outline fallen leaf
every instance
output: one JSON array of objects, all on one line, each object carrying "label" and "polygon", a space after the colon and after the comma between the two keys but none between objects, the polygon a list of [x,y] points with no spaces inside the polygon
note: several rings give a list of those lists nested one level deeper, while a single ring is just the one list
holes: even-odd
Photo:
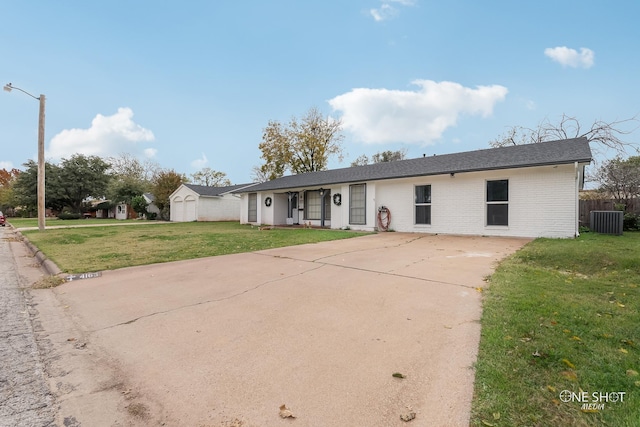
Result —
[{"label": "fallen leaf", "polygon": [[568,367],[572,369],[575,369],[575,365],[567,359],[562,359],[561,361]]},{"label": "fallen leaf", "polygon": [[566,379],[572,381],[576,381],[577,379],[577,374],[573,371],[563,371],[559,373],[561,374],[560,375]]},{"label": "fallen leaf", "polygon": [[547,385],[547,389],[552,392],[555,393],[557,392],[557,389],[554,387],[550,385]]},{"label": "fallen leaf", "polygon": [[596,409],[581,409],[581,412],[586,413],[595,413],[600,412]]},{"label": "fallen leaf", "polygon": [[625,306],[625,305],[618,302],[617,305],[620,307],[624,308]]},{"label": "fallen leaf", "polygon": [[76,338],[68,338],[67,341],[71,342],[76,340]]},{"label": "fallen leaf", "polygon": [[621,348],[618,350],[622,353],[627,354],[628,352],[629,351],[623,348]]},{"label": "fallen leaf", "polygon": [[392,377],[403,379],[407,377],[401,373],[397,372],[395,373],[394,374],[393,372]]},{"label": "fallen leaf", "polygon": [[296,418],[291,411],[287,408],[285,404],[284,404],[280,406],[280,412],[279,414],[281,418]]},{"label": "fallen leaf", "polygon": [[494,413],[492,414],[494,419],[495,420],[499,420],[501,416],[499,412]]},{"label": "fallen leaf", "polygon": [[581,341],[581,338],[577,336],[576,337],[575,335],[571,337],[571,340],[577,341]]},{"label": "fallen leaf", "polygon": [[635,381],[635,386],[640,387],[640,381]]},{"label": "fallen leaf", "polygon": [[484,289],[480,287],[477,287],[474,289],[478,292],[482,292],[483,290]]},{"label": "fallen leaf", "polygon": [[485,420],[481,420],[482,424],[489,427],[493,427],[496,425]]},{"label": "fallen leaf", "polygon": [[634,377],[639,375],[640,374],[636,371],[632,369],[628,369],[626,372],[626,375],[630,377]]},{"label": "fallen leaf", "polygon": [[408,422],[416,418],[416,412],[414,412],[411,408],[407,408],[407,412],[404,413],[400,415],[400,419],[405,422]]}]

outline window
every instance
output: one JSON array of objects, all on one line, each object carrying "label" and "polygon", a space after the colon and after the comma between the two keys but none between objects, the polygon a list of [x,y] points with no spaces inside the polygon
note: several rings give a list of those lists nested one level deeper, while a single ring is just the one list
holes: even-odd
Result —
[{"label": "window", "polygon": [[[321,209],[322,199],[319,190],[314,191],[305,191],[305,197],[306,201],[305,216],[306,220],[322,220],[322,213]],[[331,204],[330,206],[331,196],[329,190],[325,190],[324,199],[324,220],[331,220]]]},{"label": "window", "polygon": [[257,193],[250,193],[248,196],[248,222],[257,222]]},{"label": "window", "polygon": [[321,220],[321,200],[320,196],[319,191],[306,191],[305,194],[306,205],[305,208],[305,219],[310,220]]},{"label": "window", "polygon": [[349,224],[366,224],[366,184],[350,185],[349,202]]},{"label": "window", "polygon": [[486,195],[487,211],[487,225],[508,226],[508,203],[509,197],[508,184],[508,180],[497,180],[495,181],[487,181]]},{"label": "window", "polygon": [[415,224],[431,224],[431,185],[423,185],[415,187]]}]

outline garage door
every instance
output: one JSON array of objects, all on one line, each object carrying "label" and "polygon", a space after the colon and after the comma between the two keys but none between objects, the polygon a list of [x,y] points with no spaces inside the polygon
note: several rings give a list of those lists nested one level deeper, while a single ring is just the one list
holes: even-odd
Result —
[{"label": "garage door", "polygon": [[184,203],[182,197],[175,197],[171,204],[171,220],[175,222],[183,222],[184,212]]},{"label": "garage door", "polygon": [[184,202],[184,217],[183,221],[188,222],[197,220],[196,209],[196,199],[192,196],[186,196]]}]

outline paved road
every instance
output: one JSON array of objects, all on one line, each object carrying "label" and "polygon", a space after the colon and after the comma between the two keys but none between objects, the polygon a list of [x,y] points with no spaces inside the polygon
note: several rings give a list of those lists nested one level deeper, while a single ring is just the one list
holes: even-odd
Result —
[{"label": "paved road", "polygon": [[7,227],[0,230],[0,427],[25,426],[33,427],[54,425],[54,402],[45,377],[44,368],[35,339],[27,300],[28,296],[21,286],[21,279],[11,251],[9,240],[13,235],[12,231]]}]

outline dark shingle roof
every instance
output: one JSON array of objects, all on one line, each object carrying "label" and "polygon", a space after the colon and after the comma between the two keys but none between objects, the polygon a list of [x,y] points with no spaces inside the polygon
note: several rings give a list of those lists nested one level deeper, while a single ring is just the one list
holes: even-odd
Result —
[{"label": "dark shingle roof", "polygon": [[578,138],[488,149],[389,162],[286,176],[235,191],[236,193],[310,187],[334,184],[445,174],[549,165],[591,161],[591,152],[587,138]]},{"label": "dark shingle roof", "polygon": [[202,196],[220,196],[226,193],[241,189],[244,187],[250,186],[253,184],[244,184],[236,185],[221,187],[215,187],[199,185],[191,184],[183,184],[188,188],[194,191],[198,194]]}]

